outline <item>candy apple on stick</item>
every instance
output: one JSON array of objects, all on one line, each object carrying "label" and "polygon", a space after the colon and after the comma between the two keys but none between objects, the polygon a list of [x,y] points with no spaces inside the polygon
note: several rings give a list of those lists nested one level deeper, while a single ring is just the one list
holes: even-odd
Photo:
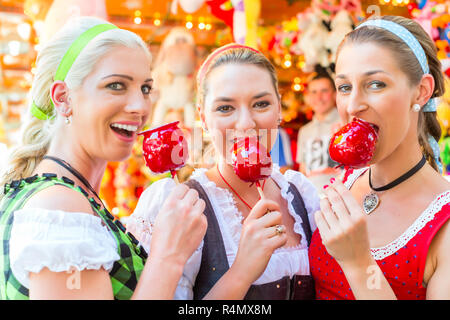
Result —
[{"label": "candy apple on stick", "polygon": [[271,169],[272,163],[270,155],[266,148],[259,141],[257,137],[246,137],[244,138],[236,139],[231,154],[232,165],[237,176],[243,181],[256,184],[259,193],[262,199],[264,195],[259,181],[269,178],[271,174]]},{"label": "candy apple on stick", "polygon": [[357,169],[367,166],[373,156],[378,138],[378,127],[361,119],[355,118],[353,121],[345,125],[334,134],[330,140],[329,153],[331,158],[345,167]]},{"label": "candy apple on stick", "polygon": [[178,180],[176,174],[177,170],[184,166],[188,157],[188,149],[187,142],[182,131],[178,126],[179,121],[178,121],[167,124],[138,133],[144,136],[143,145],[143,153],[147,167],[154,173],[164,173],[169,171],[177,184]]}]

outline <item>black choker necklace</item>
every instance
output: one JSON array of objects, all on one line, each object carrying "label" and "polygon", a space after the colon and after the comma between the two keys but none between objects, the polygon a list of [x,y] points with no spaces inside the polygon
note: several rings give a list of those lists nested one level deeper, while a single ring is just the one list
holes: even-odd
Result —
[{"label": "black choker necklace", "polygon": [[105,209],[106,209],[106,207],[103,203],[101,199],[94,189],[83,175],[64,160],[57,157],[51,156],[47,156],[47,155],[42,158],[45,159],[52,160],[70,172],[82,182],[96,197],[102,204]]},{"label": "black choker necklace", "polygon": [[[423,156],[419,163],[414,166],[414,167],[398,178],[390,183],[384,186],[376,188],[372,186],[371,175],[371,168],[369,168],[369,185],[372,190],[377,192],[384,191],[391,189],[403,182],[412,176],[416,173],[425,165],[426,161],[425,157]],[[369,214],[373,212],[378,206],[380,202],[378,195],[374,192],[369,193],[371,194],[366,195],[363,201],[363,207],[366,213]]]}]

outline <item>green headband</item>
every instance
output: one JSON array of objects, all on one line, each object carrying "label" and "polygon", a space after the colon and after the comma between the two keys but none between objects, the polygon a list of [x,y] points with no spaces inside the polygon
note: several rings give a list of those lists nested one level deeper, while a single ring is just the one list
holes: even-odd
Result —
[{"label": "green headband", "polygon": [[[76,59],[80,53],[86,46],[90,41],[102,32],[118,28],[112,24],[99,24],[89,29],[80,35],[72,44],[68,50],[63,57],[58,67],[54,77],[54,80],[64,81],[69,71]],[[35,117],[41,120],[46,120],[55,118],[53,117],[55,116],[49,115],[38,107],[33,101],[32,103],[31,112]],[[51,101],[51,102],[53,106],[53,101]]]}]

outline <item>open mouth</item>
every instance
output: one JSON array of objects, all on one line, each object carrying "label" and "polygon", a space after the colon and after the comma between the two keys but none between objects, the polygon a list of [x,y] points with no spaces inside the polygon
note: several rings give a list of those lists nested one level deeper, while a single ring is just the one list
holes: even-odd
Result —
[{"label": "open mouth", "polygon": [[247,139],[245,138],[253,139],[257,139],[260,143],[263,139],[263,135],[258,135],[260,136],[247,136],[235,137],[229,141],[232,143],[235,143],[242,139]]},{"label": "open mouth", "polygon": [[366,120],[359,118],[353,118],[352,122],[353,121],[357,119],[358,119],[370,126],[375,130],[377,134],[379,134],[379,130],[380,130],[378,126],[375,124],[371,123]]},{"label": "open mouth", "polygon": [[379,131],[379,127],[377,125],[370,123],[369,124],[377,133],[378,135]]},{"label": "open mouth", "polygon": [[133,138],[135,134],[138,129],[138,126],[134,125],[128,125],[116,123],[114,123],[110,125],[110,128],[116,133],[121,136],[125,138]]}]

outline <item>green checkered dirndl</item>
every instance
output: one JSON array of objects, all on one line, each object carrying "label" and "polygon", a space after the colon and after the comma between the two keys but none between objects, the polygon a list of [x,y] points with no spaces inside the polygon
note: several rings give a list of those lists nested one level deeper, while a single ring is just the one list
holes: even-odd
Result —
[{"label": "green checkered dirndl", "polygon": [[113,269],[109,272],[115,299],[130,299],[136,287],[137,283],[146,261],[147,255],[144,249],[139,245],[137,240],[130,233],[126,233],[125,227],[109,213],[107,209],[101,207],[94,199],[89,197],[87,192],[79,186],[76,186],[72,180],[66,177],[58,178],[56,174],[46,173],[47,174],[37,175],[23,179],[13,181],[9,184],[5,184],[4,191],[5,195],[0,203],[0,235],[3,241],[0,247],[0,299],[5,300],[24,300],[29,299],[29,290],[20,283],[14,276],[10,267],[9,248],[9,241],[14,217],[13,212],[22,208],[27,200],[34,194],[46,188],[57,185],[65,186],[83,194],[89,201],[94,211],[105,223],[116,239],[117,248],[120,259],[114,263]]}]

